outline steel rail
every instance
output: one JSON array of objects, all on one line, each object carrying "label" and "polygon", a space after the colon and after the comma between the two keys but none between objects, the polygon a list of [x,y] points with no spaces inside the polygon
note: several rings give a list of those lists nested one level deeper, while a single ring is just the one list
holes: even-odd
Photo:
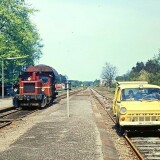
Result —
[{"label": "steel rail", "polygon": [[[135,146],[128,137],[127,135],[122,136],[124,137],[124,138],[132,149],[133,151],[140,160],[144,160],[143,156],[142,155],[137,149]],[[116,122],[111,114],[106,110],[105,105],[105,104],[100,101],[98,97],[94,94],[93,90],[98,94],[102,96],[102,97],[106,97],[105,96],[99,93],[99,92],[92,88],[91,90],[93,94],[99,102],[103,107],[104,109],[107,113],[115,125],[116,123]]]},{"label": "steel rail", "polygon": [[22,112],[23,113],[24,110],[20,109],[16,111],[9,114],[4,115],[0,120],[0,122],[1,124],[2,122],[2,126],[0,123],[0,127],[0,129],[5,127],[6,126],[11,124],[15,121],[17,121],[24,117],[26,117],[26,116],[31,114],[37,111],[38,109],[30,111],[29,110],[26,114],[22,114],[21,116],[21,114],[16,115],[15,116],[15,118],[5,118],[8,116],[14,116],[14,115],[14,114],[19,113],[17,112],[21,113]]},{"label": "steel rail", "polygon": [[14,109],[4,112],[0,113],[0,118],[2,118],[9,115],[19,111],[22,109],[20,109],[16,108],[18,109],[12,108]]},{"label": "steel rail", "polygon": [[132,151],[133,149],[139,159],[142,160],[144,160],[143,156],[141,154],[137,149],[135,146],[128,137],[129,136],[124,135],[124,137],[128,143],[132,148]]},{"label": "steel rail", "polygon": [[[14,114],[18,112],[22,113],[20,111],[24,112],[25,110],[19,109],[16,110],[11,111],[13,110],[11,110],[7,113],[6,113],[7,111],[1,114],[0,117],[1,118],[0,121],[0,129],[5,127],[5,126],[9,125],[13,122],[25,117],[39,110],[40,109],[31,110],[33,111],[26,110],[26,111],[30,111],[25,114],[21,115],[15,115],[18,116],[18,117],[11,119],[12,118],[8,119],[8,118],[6,119],[5,117],[14,115]],[[62,99],[66,98],[68,96],[64,94],[57,97],[57,102],[58,102]],[[82,89],[80,90],[76,90],[70,93],[72,95],[77,93],[81,91],[82,91]]]}]

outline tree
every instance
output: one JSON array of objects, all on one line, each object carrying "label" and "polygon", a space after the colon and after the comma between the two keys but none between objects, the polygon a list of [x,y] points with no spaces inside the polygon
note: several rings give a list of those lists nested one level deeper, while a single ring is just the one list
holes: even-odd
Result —
[{"label": "tree", "polygon": [[67,76],[65,75],[59,74],[59,82],[57,83],[65,83],[67,80]]},{"label": "tree", "polygon": [[10,81],[12,74],[13,76],[14,73],[16,78],[18,76],[18,72],[27,66],[32,65],[34,65],[35,61],[38,61],[42,54],[41,50],[42,46],[40,37],[37,30],[35,26],[30,20],[30,15],[37,11],[33,9],[28,6],[27,5],[24,0],[1,0],[0,3],[0,54],[0,58],[4,58],[3,59],[11,57],[27,56],[29,56],[25,59],[10,61],[4,61],[4,68],[5,74],[7,71],[8,75],[7,73],[4,79]]},{"label": "tree", "polygon": [[145,70],[151,73],[155,73],[159,71],[160,69],[160,65],[158,61],[158,59],[151,59],[153,60],[148,60],[145,66]]},{"label": "tree", "polygon": [[133,81],[136,80],[143,80],[147,81],[152,84],[160,85],[160,52],[159,54],[154,56],[153,58],[148,60],[145,64],[142,62],[137,62],[135,67],[132,67],[132,70],[130,71],[126,74],[125,75],[116,77],[116,80],[124,80],[122,81],[129,80]]},{"label": "tree", "polygon": [[106,61],[105,65],[102,70],[101,77],[101,78],[106,80],[108,88],[109,87],[111,87],[112,81],[115,77],[117,72],[117,68],[111,64],[107,62]]},{"label": "tree", "polygon": [[83,86],[88,87],[93,85],[93,81],[83,81],[82,84],[83,82]]},{"label": "tree", "polygon": [[160,86],[160,72],[159,72],[155,74],[154,73],[150,73],[149,76],[149,82],[153,84],[158,85]]},{"label": "tree", "polygon": [[128,73],[121,75],[123,76],[118,76],[115,78],[117,82],[118,81],[129,81],[129,79],[130,71],[126,72]]},{"label": "tree", "polygon": [[82,84],[82,82],[77,80],[70,80],[71,84],[71,85],[73,88],[80,87]]},{"label": "tree", "polygon": [[142,81],[149,81],[149,73],[145,70],[142,69],[139,74],[139,76],[137,80]]},{"label": "tree", "polygon": [[93,86],[99,86],[100,84],[100,80],[97,80],[97,79],[93,82]]},{"label": "tree", "polygon": [[144,70],[144,63],[142,62],[137,62],[136,65],[136,67],[132,67],[132,71],[135,72],[140,72],[143,68]]}]

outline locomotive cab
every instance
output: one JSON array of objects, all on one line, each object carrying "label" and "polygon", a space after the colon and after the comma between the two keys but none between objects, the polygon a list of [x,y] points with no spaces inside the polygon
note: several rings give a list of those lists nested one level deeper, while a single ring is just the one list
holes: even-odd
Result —
[{"label": "locomotive cab", "polygon": [[48,104],[52,104],[57,94],[55,87],[55,80],[56,82],[55,74],[52,69],[51,67],[43,65],[40,65],[36,66],[32,66],[27,69],[26,70],[20,77],[19,75],[19,89],[18,87],[19,93],[15,95],[13,99],[13,103],[15,107],[25,107],[27,106],[43,108],[44,107]]}]

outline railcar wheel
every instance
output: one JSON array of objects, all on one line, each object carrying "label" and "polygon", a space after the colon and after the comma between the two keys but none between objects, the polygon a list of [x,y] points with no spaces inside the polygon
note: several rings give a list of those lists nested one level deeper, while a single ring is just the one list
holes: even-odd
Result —
[{"label": "railcar wheel", "polygon": [[116,117],[116,125],[118,130],[120,134],[124,134],[125,132],[124,126],[123,128],[121,125],[120,125],[118,117]]},{"label": "railcar wheel", "polygon": [[119,125],[119,130],[121,134],[125,134],[125,132],[124,127],[123,127]]}]

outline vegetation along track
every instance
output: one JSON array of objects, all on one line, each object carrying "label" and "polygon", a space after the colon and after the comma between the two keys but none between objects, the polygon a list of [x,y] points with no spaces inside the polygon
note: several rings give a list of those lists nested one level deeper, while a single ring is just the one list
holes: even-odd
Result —
[{"label": "vegetation along track", "polygon": [[[116,123],[111,111],[112,99],[110,98],[108,98],[102,95],[97,91],[93,89],[91,89],[92,92],[94,96],[99,102],[103,108],[106,112],[105,117],[106,120],[107,118],[107,122],[105,123],[107,127],[107,128],[111,128],[110,131],[113,141],[115,141],[115,146],[117,150],[120,157],[120,159],[129,159],[131,160],[133,158],[135,160],[137,159],[144,160],[144,158],[140,152],[139,153],[139,148],[136,147],[138,146],[135,146],[130,138],[127,137],[129,136],[123,135],[121,134],[115,124],[117,124]],[[110,126],[110,127],[107,126],[111,125]],[[123,148],[125,147],[126,149]],[[126,151],[129,150],[128,152]]]}]

